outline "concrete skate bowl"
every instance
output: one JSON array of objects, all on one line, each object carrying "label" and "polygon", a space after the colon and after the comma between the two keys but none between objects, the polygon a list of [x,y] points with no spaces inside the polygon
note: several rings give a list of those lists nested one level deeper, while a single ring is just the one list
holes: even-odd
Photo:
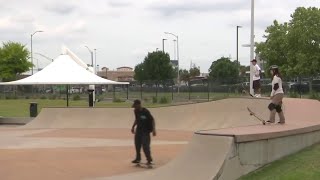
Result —
[{"label": "concrete skate bowl", "polygon": [[[265,100],[234,98],[211,102],[186,105],[174,106],[149,109],[153,115],[155,117],[158,129],[173,130],[194,131],[206,129],[217,129],[231,127],[245,126],[259,124],[260,122],[249,116],[246,107],[249,106],[254,110],[265,116],[267,115],[265,110],[269,102]],[[130,128],[134,119],[133,109],[129,108],[43,108],[39,116],[22,128]]]},{"label": "concrete skate bowl", "polygon": [[[192,140],[186,150],[175,159],[164,166],[152,171],[119,176],[97,178],[97,180],[126,180],[151,179],[158,180],[162,179],[207,180],[234,180],[269,163],[296,152],[304,148],[320,142],[320,102],[312,100],[288,99],[284,99],[286,120],[286,125],[258,125],[235,127],[212,130],[202,130],[195,133]],[[252,100],[259,106],[260,100]],[[248,101],[241,99],[242,102]],[[233,100],[228,102],[234,102]]]},{"label": "concrete skate bowl", "polygon": [[[136,173],[117,176],[102,177],[97,179],[133,180],[148,179],[162,180],[163,179],[182,179],[186,180],[203,179],[224,179],[229,180],[236,179],[243,175],[282,157],[298,151],[304,148],[320,141],[320,111],[320,102],[311,100],[289,99],[284,100],[286,123],[285,125],[268,125],[264,126],[247,113],[246,107],[248,106],[260,116],[267,119],[269,101],[264,99],[256,99],[234,98],[212,102],[180,106],[157,108],[150,108],[150,110],[157,120],[157,125],[158,129],[185,131],[191,131],[195,132],[192,139],[189,143],[184,151],[173,160],[165,165],[152,170]],[[126,108],[111,108],[107,109],[101,108],[45,108],[35,120],[25,126],[25,128],[130,128],[133,120],[133,114],[132,109]]]}]

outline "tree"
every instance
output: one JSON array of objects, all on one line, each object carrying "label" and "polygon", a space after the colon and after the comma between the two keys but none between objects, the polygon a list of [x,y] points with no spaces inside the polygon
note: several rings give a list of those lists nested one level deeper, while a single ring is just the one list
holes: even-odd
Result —
[{"label": "tree", "polygon": [[147,78],[144,72],[144,65],[145,64],[141,63],[137,65],[136,64],[134,71],[135,72],[134,75],[134,79],[139,81],[142,82],[142,81],[147,79]]},{"label": "tree", "polygon": [[30,54],[26,47],[20,43],[14,42],[6,42],[5,44],[4,42],[2,48],[0,48],[0,79],[4,79],[2,80],[5,81],[14,80],[16,77],[16,75],[20,74],[29,70],[33,65],[28,61],[29,55]]},{"label": "tree", "polygon": [[193,67],[189,70],[190,76],[192,78],[200,75],[200,68],[195,66]]},{"label": "tree", "polygon": [[180,72],[180,80],[186,83],[190,81],[190,75],[189,71],[185,69],[181,69]]},{"label": "tree", "polygon": [[316,76],[320,69],[320,33],[319,29],[320,25],[320,9],[315,7],[311,8],[298,7],[291,16],[291,21],[280,24],[275,20],[273,24],[266,29],[265,42],[258,43],[256,51],[266,61],[268,66],[275,64],[280,66],[283,74],[287,76]]},{"label": "tree", "polygon": [[139,64],[135,67],[135,79],[141,81],[145,80],[162,81],[172,79],[174,78],[174,70],[170,62],[170,59],[169,54],[161,52],[162,51],[158,51],[156,52],[148,53],[148,54],[145,58],[143,63]]},{"label": "tree", "polygon": [[238,65],[236,61],[233,62],[229,59],[231,58],[222,57],[221,58],[213,62],[209,70],[209,78],[221,83],[233,83],[237,82],[239,76],[239,72]]}]

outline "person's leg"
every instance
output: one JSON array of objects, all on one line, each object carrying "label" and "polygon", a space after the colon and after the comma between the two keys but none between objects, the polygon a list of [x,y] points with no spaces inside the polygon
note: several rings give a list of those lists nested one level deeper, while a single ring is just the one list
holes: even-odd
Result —
[{"label": "person's leg", "polygon": [[136,132],[135,136],[135,140],[134,138],[135,142],[136,156],[136,157],[134,161],[132,162],[136,161],[134,162],[140,162],[141,160],[141,152],[142,140],[142,136],[141,134],[137,134]]},{"label": "person's leg", "polygon": [[256,81],[253,81],[253,86],[254,94],[253,95],[255,96],[257,92],[257,86],[256,88],[257,84],[256,86]]},{"label": "person's leg", "polygon": [[275,122],[276,108],[275,110],[276,106],[274,103],[273,99],[272,99],[270,104],[269,104],[268,108],[270,111],[269,121],[267,122],[274,123]]},{"label": "person's leg", "polygon": [[150,147],[151,140],[150,135],[149,133],[145,134],[144,134],[142,138],[142,142],[143,150],[145,154],[146,158],[148,162],[148,163],[152,162],[151,152]]},{"label": "person's leg", "polygon": [[285,123],[285,119],[284,114],[282,108],[282,102],[284,95],[282,94],[277,94],[275,97],[275,101],[277,105],[276,110],[278,114],[280,119],[279,123],[283,124]]}]

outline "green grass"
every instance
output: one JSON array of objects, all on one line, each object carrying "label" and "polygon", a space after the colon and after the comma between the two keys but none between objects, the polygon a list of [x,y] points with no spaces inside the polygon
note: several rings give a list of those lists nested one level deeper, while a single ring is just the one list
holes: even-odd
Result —
[{"label": "green grass", "polygon": [[[19,99],[0,99],[0,116],[7,117],[29,117],[29,106],[30,102],[38,102],[38,112],[40,112],[43,107],[66,107],[66,100],[60,99],[50,100],[52,99],[41,99],[39,95],[39,97],[35,99],[21,99],[22,97]],[[144,104],[144,106],[149,107],[153,107],[168,106],[172,105],[171,103],[171,93],[158,92],[158,101],[165,96],[170,103],[166,104],[152,104],[152,97],[155,97],[155,93],[143,93],[143,101],[148,100]],[[104,99],[108,98],[109,101],[101,101],[96,103],[96,107],[130,107],[132,103],[128,102],[114,103],[110,102],[113,97],[113,94],[108,93],[103,95]],[[82,100],[73,101],[72,98],[75,95],[71,95],[69,102],[69,107],[88,107],[88,102],[85,100],[88,96],[82,95]],[[221,93],[210,93],[210,100],[217,100],[226,98],[231,97],[235,97],[240,96],[235,94]],[[189,102],[189,93],[180,93],[179,96],[176,92],[174,95],[174,101],[181,102]],[[190,99],[195,101],[198,100],[207,101],[208,95],[207,93],[191,93]],[[126,94],[117,92],[115,97],[125,100],[126,98]],[[140,99],[139,93],[130,94],[129,99]],[[51,95],[47,95],[48,97]]]},{"label": "green grass", "polygon": [[240,180],[320,180],[320,144],[317,144],[302,151],[292,155],[286,157],[280,160],[274,162],[260,169],[240,178]]}]

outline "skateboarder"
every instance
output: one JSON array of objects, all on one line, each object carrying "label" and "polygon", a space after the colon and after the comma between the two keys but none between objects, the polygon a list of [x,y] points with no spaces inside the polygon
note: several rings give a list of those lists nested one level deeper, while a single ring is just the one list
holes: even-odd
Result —
[{"label": "skateboarder", "polygon": [[270,117],[268,122],[270,123],[274,123],[275,121],[275,116],[277,112],[278,114],[280,119],[279,124],[284,124],[285,122],[285,118],[282,109],[282,102],[284,95],[284,93],[282,85],[282,79],[278,66],[274,65],[270,67],[270,72],[272,76],[272,88],[271,97],[270,95],[271,102],[268,107],[270,111]]},{"label": "skateboarder", "polygon": [[257,63],[257,61],[258,60],[254,59],[250,62],[252,62],[253,68],[253,82],[254,96],[257,97],[261,97],[261,88],[260,79],[261,69]]},{"label": "skateboarder", "polygon": [[139,164],[141,160],[141,147],[142,147],[146,157],[147,161],[147,165],[151,165],[153,160],[152,161],[150,146],[151,141],[150,134],[151,132],[156,137],[155,121],[149,110],[145,109],[147,108],[142,107],[141,102],[140,100],[135,100],[132,106],[134,108],[135,120],[133,125],[131,131],[135,135],[134,139],[136,151],[136,157],[132,162],[132,163]]}]

